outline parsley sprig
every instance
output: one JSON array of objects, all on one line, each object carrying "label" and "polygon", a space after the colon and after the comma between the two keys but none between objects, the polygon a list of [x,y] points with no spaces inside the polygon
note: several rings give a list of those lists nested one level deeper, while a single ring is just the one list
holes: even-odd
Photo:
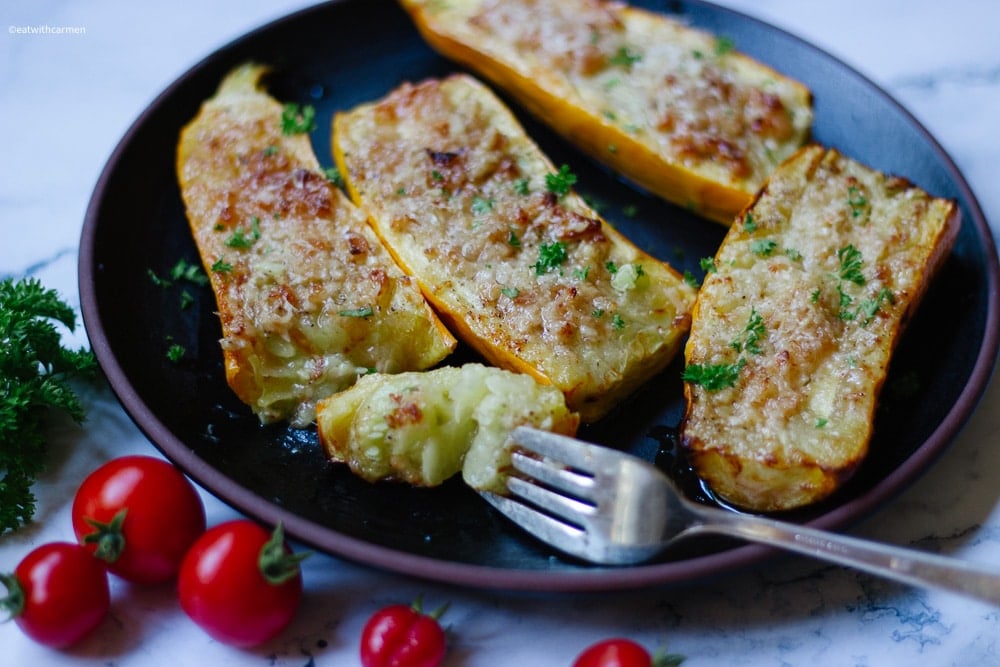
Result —
[{"label": "parsley sprig", "polygon": [[557,241],[549,244],[542,244],[539,248],[539,257],[534,266],[536,275],[542,275],[559,267],[568,259],[566,242]]},{"label": "parsley sprig", "polygon": [[572,187],[577,181],[576,175],[572,173],[568,165],[563,164],[557,173],[549,173],[545,175],[546,188],[549,192],[561,197],[569,193]]},{"label": "parsley sprig", "polygon": [[68,382],[76,378],[94,378],[97,373],[96,359],[88,349],[70,350],[63,347],[55,323],[60,323],[72,331],[76,324],[74,311],[62,301],[56,291],[44,288],[37,279],[0,280],[0,533],[16,529],[31,520],[35,511],[35,498],[30,488],[45,465],[46,444],[42,421],[50,409],[62,410],[79,424],[85,419],[85,411]]},{"label": "parsley sprig", "polygon": [[746,363],[745,358],[740,357],[737,362],[729,364],[689,364],[685,367],[682,377],[684,381],[702,386],[707,391],[715,391],[734,386],[742,369]]},{"label": "parsley sprig", "polygon": [[288,103],[283,107],[281,122],[281,130],[284,135],[288,135],[301,134],[311,132],[316,129],[316,115],[315,108],[311,105],[301,105],[294,103]]}]

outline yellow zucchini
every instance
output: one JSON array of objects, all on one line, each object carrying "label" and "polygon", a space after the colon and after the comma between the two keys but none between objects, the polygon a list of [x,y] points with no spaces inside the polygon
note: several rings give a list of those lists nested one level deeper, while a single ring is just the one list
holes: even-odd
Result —
[{"label": "yellow zucchini", "polygon": [[597,215],[570,187],[571,175],[564,166],[557,170],[530,139],[507,108],[487,87],[466,74],[401,86],[384,98],[335,115],[334,154],[352,198],[369,213],[371,223],[404,270],[413,275],[451,330],[495,365],[527,373],[564,391],[571,410],[578,411],[585,422],[598,419],[673,359],[687,330],[694,291],[672,268],[638,249]]},{"label": "yellow zucchini", "polygon": [[283,132],[283,123],[309,122],[286,109],[259,87],[265,68],[250,63],[229,72],[215,95],[204,103],[198,115],[183,129],[177,149],[176,168],[190,227],[216,297],[221,325],[226,377],[233,390],[265,422],[287,419],[299,427],[312,422],[315,401],[348,386],[369,369],[392,372],[432,367],[450,353],[457,342],[433,313],[410,278],[403,274],[368,226],[364,215],[323,175],[306,132]]},{"label": "yellow zucchini", "polygon": [[935,198],[901,178],[887,176],[820,145],[802,149],[774,173],[758,197],[730,229],[699,292],[685,354],[687,407],[680,438],[698,475],[725,501],[755,511],[787,510],[823,500],[849,478],[867,455],[878,396],[903,327],[914,311],[936,271],[949,253],[959,228],[959,210],[953,201]]},{"label": "yellow zucchini", "polygon": [[728,226],[778,164],[806,142],[813,117],[811,93],[805,86],[734,50],[730,40],[688,27],[661,14],[606,0],[400,0],[424,38],[438,52],[462,64],[513,96],[519,103],[574,144],[653,193]]}]

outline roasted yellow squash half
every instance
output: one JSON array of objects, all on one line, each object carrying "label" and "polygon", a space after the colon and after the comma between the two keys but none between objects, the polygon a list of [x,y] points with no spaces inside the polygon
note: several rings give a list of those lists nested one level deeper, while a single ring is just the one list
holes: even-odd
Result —
[{"label": "roasted yellow squash half", "polygon": [[823,500],[851,476],[867,454],[879,393],[901,331],[951,248],[959,227],[959,210],[953,201],[934,198],[903,179],[885,175],[824,147],[812,146],[802,149],[774,173],[756,200],[730,229],[698,294],[690,336],[685,348],[686,410],[680,438],[695,469],[721,499],[744,508],[764,511],[787,510]]},{"label": "roasted yellow squash half", "polygon": [[525,133],[508,108],[486,86],[468,75],[458,75],[403,85],[380,100],[335,115],[334,155],[354,200],[367,211],[375,229],[406,272],[414,276],[452,331],[497,366],[527,373],[564,391],[569,407],[587,421],[597,420],[669,363],[678,352],[687,329],[695,291],[670,267],[637,248],[597,215],[572,189],[573,176],[569,166],[555,167]]},{"label": "roasted yellow squash half", "polygon": [[496,85],[575,145],[657,195],[727,225],[745,207],[773,169],[807,140],[813,116],[810,91],[803,85],[738,52],[730,40],[689,27],[662,14],[602,0],[400,0],[424,38],[435,49]]},{"label": "roasted yellow squash half", "polygon": [[414,283],[397,266],[366,223],[366,217],[324,176],[310,143],[308,110],[285,107],[260,89],[264,68],[250,63],[232,71],[181,134],[176,157],[177,174],[191,229],[216,298],[221,325],[226,377],[234,392],[265,422],[287,419],[299,427],[312,421],[315,401],[347,387],[371,368],[390,373],[433,366],[450,353],[457,343],[428,306]]}]

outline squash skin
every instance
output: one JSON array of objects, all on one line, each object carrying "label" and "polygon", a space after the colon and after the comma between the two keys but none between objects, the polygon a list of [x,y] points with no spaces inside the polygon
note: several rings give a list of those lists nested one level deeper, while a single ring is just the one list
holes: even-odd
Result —
[{"label": "squash skin", "polygon": [[[714,390],[693,381],[685,382],[686,411],[680,431],[681,445],[695,471],[721,500],[747,510],[769,512],[792,510],[825,500],[853,476],[868,454],[877,404],[895,347],[931,281],[949,254],[961,222],[956,202],[932,197],[905,180],[882,174],[823,146],[805,146],[776,171],[754,201],[730,229],[715,258],[716,270],[707,275],[694,308],[692,330],[685,348],[686,368],[743,363],[733,385]],[[748,331],[757,331],[748,347]]]},{"label": "squash skin", "polygon": [[423,299],[417,287],[399,269],[366,224],[365,217],[322,173],[307,133],[285,134],[281,129],[283,106],[264,92],[260,83],[268,68],[249,62],[232,70],[180,135],[175,164],[189,225],[218,304],[226,380],[234,392],[264,423],[285,420],[300,427],[312,422],[314,401],[350,385],[370,367],[389,372],[426,368],[437,364],[452,351],[457,343]]},{"label": "squash skin", "polygon": [[[675,270],[634,246],[571,191],[559,197],[545,191],[546,178],[558,171],[530,139],[510,112],[487,87],[468,75],[402,85],[384,98],[334,116],[334,156],[352,199],[369,213],[371,224],[406,272],[413,276],[454,333],[496,366],[528,374],[565,392],[568,404],[586,423],[599,420],[666,366],[680,350],[695,292]],[[540,273],[532,266],[543,246],[559,238],[567,250],[566,264]],[[612,287],[610,266],[642,266],[643,277],[619,290]],[[476,214],[474,193],[490,200],[489,210]],[[517,180],[531,181],[530,193],[513,194]],[[434,160],[455,161],[455,165],[435,164]]]},{"label": "squash skin", "polygon": [[[633,118],[630,123],[639,130],[631,129],[613,114],[620,109],[613,95],[601,99],[587,77],[575,77],[552,67],[529,50],[513,48],[475,23],[494,3],[490,0],[453,0],[444,4],[429,0],[400,0],[426,42],[439,53],[469,68],[515,98],[524,108],[582,150],[650,192],[709,219],[728,226],[758,190],[772,169],[807,141],[812,119],[812,93],[803,85],[734,50],[718,58],[718,69],[725,75],[726,87],[733,83],[764,91],[772,101],[778,99],[789,114],[792,130],[788,136],[773,141],[763,136],[755,151],[768,153],[767,165],[756,164],[750,174],[732,175],[717,168],[725,152],[756,132],[752,118],[738,134],[710,134],[706,139],[719,142],[720,150],[692,159],[662,145],[671,132],[662,133]],[[559,5],[594,13],[607,13],[612,24],[620,27],[629,43],[664,43],[672,41],[694,53],[712,53],[716,37],[686,27],[658,13],[602,0],[570,0]],[[639,84],[630,94],[649,97],[639,103],[651,105],[656,85]],[[532,0],[502,0],[505,6],[524,6],[526,14],[539,11]]]}]

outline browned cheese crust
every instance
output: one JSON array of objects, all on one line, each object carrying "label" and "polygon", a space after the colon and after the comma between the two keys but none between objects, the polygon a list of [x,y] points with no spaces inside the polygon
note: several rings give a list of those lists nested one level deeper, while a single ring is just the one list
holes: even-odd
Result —
[{"label": "browned cheese crust", "polygon": [[[704,383],[686,382],[687,409],[681,437],[696,471],[724,501],[753,510],[787,510],[824,499],[850,477],[867,454],[878,395],[899,336],[940,264],[948,256],[959,227],[959,210],[953,201],[934,198],[903,179],[885,175],[818,145],[804,148],[774,173],[764,189],[729,231],[700,290],[685,351],[686,377],[702,377]],[[731,372],[732,385],[713,389],[708,379]]]},{"label": "browned cheese crust", "polygon": [[561,389],[584,421],[595,421],[667,364],[679,351],[695,293],[672,268],[636,248],[597,215],[575,192],[554,193],[546,182],[558,172],[496,96],[478,81],[463,74],[402,86],[383,99],[335,116],[335,156],[354,200],[369,212],[373,226],[405,270],[415,277],[453,331],[497,366],[528,373]]},{"label": "browned cheese crust", "polygon": [[265,422],[287,419],[300,426],[312,421],[315,401],[352,384],[358,376],[373,368],[386,372],[421,369],[437,364],[456,344],[425,302],[416,286],[399,270],[366,223],[365,216],[324,177],[306,134],[285,134],[282,129],[283,106],[258,88],[263,67],[247,64],[230,73],[181,134],[177,152],[177,173],[191,229],[217,300],[227,381],[235,392]]},{"label": "browned cheese crust", "polygon": [[731,40],[689,27],[662,14],[603,0],[400,0],[430,46],[466,66],[515,97],[526,108],[573,143],[637,183],[664,198],[727,225],[749,201],[773,169],[806,141],[813,118],[811,94],[805,86],[738,52]]}]

